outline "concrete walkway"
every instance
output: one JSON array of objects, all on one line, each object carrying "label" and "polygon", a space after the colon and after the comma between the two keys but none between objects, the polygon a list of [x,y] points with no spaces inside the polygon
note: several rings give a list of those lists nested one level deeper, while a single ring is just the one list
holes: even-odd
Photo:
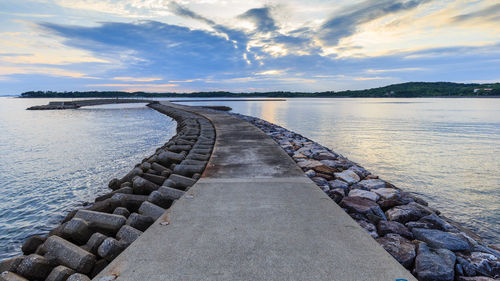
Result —
[{"label": "concrete walkway", "polygon": [[168,104],[178,108],[182,108],[199,113],[211,120],[216,128],[217,138],[212,157],[201,179],[153,225],[93,280],[99,280],[103,277],[117,276],[117,280],[352,280],[358,281],[417,280],[380,246],[352,219],[312,182],[274,141],[254,126],[246,122],[223,113],[216,113],[205,110]]}]

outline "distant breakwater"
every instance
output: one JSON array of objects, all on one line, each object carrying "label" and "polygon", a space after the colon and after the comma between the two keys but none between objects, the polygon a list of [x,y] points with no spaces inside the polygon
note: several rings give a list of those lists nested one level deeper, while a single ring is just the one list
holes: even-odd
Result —
[{"label": "distant breakwater", "polygon": [[64,280],[89,280],[95,276],[134,241],[183,195],[200,177],[210,157],[215,140],[215,129],[207,119],[197,114],[154,103],[148,106],[177,120],[177,134],[161,147],[151,156],[142,160],[123,178],[110,180],[109,186],[113,191],[96,198],[95,203],[81,209],[71,211],[59,226],[49,232],[47,236],[33,236],[27,239],[22,247],[23,255],[18,256],[0,261],[0,280],[45,280],[49,281]]},{"label": "distant breakwater", "polygon": [[274,139],[302,169],[309,178],[340,206],[388,252],[401,264],[420,280],[458,280],[483,281],[500,279],[500,248],[496,245],[485,245],[478,235],[460,226],[460,224],[440,215],[439,211],[429,206],[425,200],[402,190],[372,174],[361,166],[309,139],[279,126],[257,118],[233,113],[233,115],[252,123]]}]

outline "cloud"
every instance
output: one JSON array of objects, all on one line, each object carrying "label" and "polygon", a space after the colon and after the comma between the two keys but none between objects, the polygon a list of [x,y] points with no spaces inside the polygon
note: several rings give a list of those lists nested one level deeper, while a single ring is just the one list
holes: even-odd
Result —
[{"label": "cloud", "polygon": [[356,31],[359,25],[363,24],[388,15],[404,11],[408,11],[414,9],[420,5],[432,1],[430,0],[410,0],[406,1],[402,0],[367,0],[361,3],[353,5],[342,9],[336,13],[337,15],[325,21],[319,29],[319,38],[325,45],[332,46],[338,45],[340,39],[353,35]]},{"label": "cloud", "polygon": [[496,4],[484,8],[478,11],[459,15],[452,18],[453,22],[461,22],[473,20],[477,20],[495,22],[500,22],[500,4]]},{"label": "cloud", "polygon": [[271,8],[269,7],[265,7],[261,8],[257,8],[251,9],[242,14],[237,18],[245,19],[249,20],[254,23],[258,32],[264,33],[276,31],[278,28],[275,23],[275,21],[272,17],[270,12]]},{"label": "cloud", "polygon": [[113,77],[114,80],[118,80],[134,82],[150,82],[163,80],[162,78],[158,78],[154,77],[150,78],[143,78],[125,77]]}]

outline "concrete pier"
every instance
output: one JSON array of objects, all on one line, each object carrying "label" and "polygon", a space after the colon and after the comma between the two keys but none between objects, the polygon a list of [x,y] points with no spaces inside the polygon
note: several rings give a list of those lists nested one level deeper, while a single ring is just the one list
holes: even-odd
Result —
[{"label": "concrete pier", "polygon": [[287,154],[269,137],[253,125],[229,115],[208,110],[165,103],[165,105],[199,114],[210,120],[216,129],[216,141],[213,153],[201,178],[166,212],[131,245],[92,280],[377,280],[417,280],[380,246],[353,220],[310,180]]}]

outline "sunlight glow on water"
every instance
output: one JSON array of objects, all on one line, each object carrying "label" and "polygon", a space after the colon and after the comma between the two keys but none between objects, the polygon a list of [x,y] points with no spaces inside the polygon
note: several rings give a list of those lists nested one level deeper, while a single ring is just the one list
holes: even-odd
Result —
[{"label": "sunlight glow on water", "polygon": [[107,184],[111,178],[123,175],[144,158],[148,156],[175,134],[176,123],[171,119],[141,104],[131,105],[111,105],[59,111],[25,111],[28,106],[48,103],[49,99],[24,99],[0,98],[0,255],[0,259],[18,254],[25,238],[38,233],[46,233],[55,227],[67,212],[87,201],[92,202],[95,197],[108,191]]}]

